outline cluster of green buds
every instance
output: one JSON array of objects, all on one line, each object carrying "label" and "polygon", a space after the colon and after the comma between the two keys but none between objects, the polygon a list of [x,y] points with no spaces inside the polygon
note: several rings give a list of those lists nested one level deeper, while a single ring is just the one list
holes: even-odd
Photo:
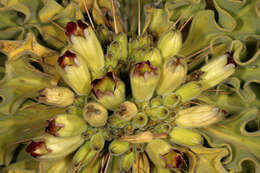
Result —
[{"label": "cluster of green buds", "polygon": [[107,169],[115,172],[133,170],[149,170],[149,160],[154,164],[156,169],[176,170],[182,168],[185,153],[174,146],[177,144],[186,147],[203,145],[203,138],[194,128],[205,127],[219,122],[225,118],[225,112],[215,106],[205,104],[189,107],[187,102],[195,99],[201,92],[218,84],[234,73],[235,66],[230,60],[230,55],[225,54],[212,60],[200,69],[201,75],[198,81],[188,81],[188,67],[185,57],[178,55],[182,45],[182,36],[180,31],[166,31],[155,45],[150,35],[146,34],[129,41],[126,34],[120,33],[116,35],[104,55],[101,45],[91,27],[83,21],[78,20],[77,22],[69,22],[66,27],[66,33],[70,41],[70,49],[65,51],[58,59],[57,66],[57,71],[65,82],[78,96],[82,97],[81,106],[77,106],[74,94],[70,89],[63,87],[54,87],[41,90],[38,99],[41,103],[60,107],[81,109],[80,113],[74,113],[61,114],[48,120],[44,136],[34,139],[27,147],[26,151],[38,159],[54,159],[62,157],[76,151],[73,157],[74,168],[90,171],[102,169],[98,164],[107,162]]}]

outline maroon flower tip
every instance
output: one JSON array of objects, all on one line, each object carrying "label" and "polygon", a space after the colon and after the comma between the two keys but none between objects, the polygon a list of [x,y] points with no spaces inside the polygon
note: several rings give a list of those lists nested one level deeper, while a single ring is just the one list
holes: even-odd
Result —
[{"label": "maroon flower tip", "polygon": [[26,152],[31,153],[29,154],[33,157],[38,157],[42,155],[42,154],[35,153],[36,150],[40,148],[45,147],[45,143],[42,141],[37,142],[33,141],[26,147]]},{"label": "maroon flower tip", "polygon": [[58,58],[58,62],[59,66],[61,66],[63,68],[67,65],[71,65],[69,62],[69,64],[65,62],[65,59],[68,58],[72,60],[72,62],[74,62],[74,58],[76,58],[76,54],[73,53],[69,51],[66,51],[63,55]]},{"label": "maroon flower tip", "polygon": [[180,168],[181,167],[183,162],[181,154],[180,156],[179,154],[176,158],[176,168]]},{"label": "maroon flower tip", "polygon": [[88,28],[88,25],[81,20],[77,20],[77,23],[80,29],[84,30],[84,29]]},{"label": "maroon flower tip", "polygon": [[135,76],[139,75],[138,76],[142,75],[146,80],[148,78],[149,74],[157,75],[158,74],[157,71],[158,69],[152,65],[149,61],[144,61],[139,63],[138,62],[135,66],[134,73]]},{"label": "maroon flower tip", "polygon": [[234,64],[236,68],[237,66],[237,65],[230,53],[231,52],[226,52],[226,54],[228,57],[227,56],[228,60],[227,58],[227,64]]},{"label": "maroon flower tip", "polygon": [[73,22],[68,22],[70,23],[67,23],[65,30],[66,30],[65,34],[68,36],[70,36],[76,34],[77,30],[77,24]]},{"label": "maroon flower tip", "polygon": [[52,119],[47,120],[47,125],[45,129],[45,132],[55,136],[59,136],[58,130],[59,131],[63,126],[64,125],[60,125],[56,123],[54,118],[50,118]]}]

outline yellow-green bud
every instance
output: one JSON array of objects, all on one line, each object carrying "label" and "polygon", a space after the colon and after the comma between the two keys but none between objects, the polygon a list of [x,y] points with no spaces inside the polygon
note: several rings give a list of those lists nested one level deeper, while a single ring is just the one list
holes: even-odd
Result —
[{"label": "yellow-green bud", "polygon": [[181,101],[182,102],[186,102],[197,97],[202,91],[202,87],[201,84],[195,81],[192,81],[188,83],[184,85],[183,85],[175,91],[176,95],[180,97]]},{"label": "yellow-green bud", "polygon": [[201,81],[200,81],[202,84],[203,90],[213,87],[226,79],[234,73],[236,65],[232,58],[229,54],[225,54],[221,56],[216,58],[201,68],[201,72],[202,71],[205,73],[200,76],[201,77]]},{"label": "yellow-green bud", "polygon": [[132,123],[133,126],[138,128],[142,128],[143,127],[147,124],[148,120],[148,116],[146,114],[139,112],[141,113],[137,113],[137,115],[133,118]]},{"label": "yellow-green bud", "polygon": [[110,54],[106,54],[105,57],[105,67],[110,70],[110,69],[114,69],[117,65],[118,64],[118,60],[113,54],[109,53]]},{"label": "yellow-green bud", "polygon": [[153,98],[150,102],[151,107],[155,107],[163,105],[162,104],[162,96],[157,96]]},{"label": "yellow-green bud", "polygon": [[71,22],[68,23],[66,27],[66,33],[69,37],[71,42],[72,42],[72,49],[76,52],[81,55],[83,59],[94,73],[97,73],[104,68],[104,56],[102,48],[92,28],[88,26],[89,25],[80,20],[78,20],[77,23]]},{"label": "yellow-green bud", "polygon": [[129,143],[127,142],[115,140],[114,141],[110,143],[109,148],[109,150],[112,155],[117,155],[115,156],[121,155],[126,152],[129,148]]},{"label": "yellow-green bud", "polygon": [[107,54],[112,54],[114,58],[118,59],[117,60],[121,59],[122,54],[122,50],[120,49],[122,49],[120,43],[116,41],[113,41],[109,46],[107,50]]},{"label": "yellow-green bud", "polygon": [[50,88],[46,88],[42,90],[39,92],[39,96],[38,98],[39,102],[50,105],[52,105],[60,107],[64,107],[68,106],[72,104],[74,100],[74,96],[75,96],[73,92],[68,88],[62,87],[52,87]]},{"label": "yellow-green bud", "polygon": [[130,153],[125,154],[122,156],[121,157],[120,164],[121,172],[127,172],[132,166],[135,160],[135,154],[134,152],[130,152]]},{"label": "yellow-green bud", "polygon": [[180,168],[180,165],[181,167],[183,161],[182,156],[182,154],[178,151],[174,149],[171,145],[164,141],[159,139],[158,139],[150,142],[146,147],[146,152],[151,160],[154,164],[155,166],[163,168]]},{"label": "yellow-green bud", "polygon": [[82,145],[73,157],[73,162],[75,166],[79,164],[80,162],[82,166],[86,165],[93,159],[97,152],[98,151],[93,150],[90,146],[90,141],[86,141],[84,145]]},{"label": "yellow-green bud", "polygon": [[116,78],[114,74],[112,72],[108,72],[106,75],[99,79],[94,80],[92,83],[92,92],[95,99],[105,107],[110,110],[113,110],[117,108],[125,99],[125,86],[123,82],[118,78]]},{"label": "yellow-green bud", "polygon": [[179,104],[181,99],[180,100],[180,96],[179,96],[174,93],[171,93],[163,97],[162,101],[164,106],[171,108],[175,107]]},{"label": "yellow-green bud", "polygon": [[169,58],[177,54],[180,50],[182,46],[182,35],[180,31],[178,31],[168,30],[170,31],[166,31],[162,36],[160,36],[158,44],[158,48],[161,52],[162,57],[165,59]]},{"label": "yellow-green bud", "polygon": [[97,127],[101,127],[105,125],[107,121],[108,117],[108,112],[103,106],[98,103],[93,102],[89,102],[85,107],[83,111],[83,116],[86,121],[92,126]]},{"label": "yellow-green bud", "polygon": [[157,88],[157,94],[160,95],[166,95],[170,93],[179,87],[185,80],[187,72],[187,65],[185,60],[181,58],[177,57],[176,57],[165,60],[163,65],[159,82]]},{"label": "yellow-green bud", "polygon": [[155,128],[155,130],[159,133],[167,133],[168,134],[172,128],[170,124],[168,123],[164,123],[162,124],[158,124]]},{"label": "yellow-green bud", "polygon": [[122,60],[126,60],[126,59],[128,55],[128,47],[127,47],[128,45],[127,40],[128,42],[127,37],[128,36],[124,33],[121,33],[117,34],[114,38],[114,40],[118,42],[121,46],[121,58]]},{"label": "yellow-green bud", "polygon": [[102,150],[104,146],[105,142],[104,138],[102,134],[102,132],[101,134],[100,132],[96,134],[91,137],[90,141],[90,145],[92,149],[98,152]]},{"label": "yellow-green bud", "polygon": [[201,145],[203,144],[203,140],[202,136],[198,133],[190,129],[187,129],[179,127],[176,127],[172,129],[173,130],[169,133],[170,139],[170,141],[181,145],[190,146]]},{"label": "yellow-green bud", "polygon": [[211,105],[198,105],[200,106],[195,106],[185,109],[181,110],[177,112],[177,117],[175,121],[176,124],[181,127],[186,128],[190,128],[203,127],[211,125],[217,123],[222,120],[223,120],[225,115],[223,111],[216,107]]},{"label": "yellow-green bud", "polygon": [[32,156],[36,158],[41,160],[58,159],[64,157],[68,155],[77,149],[84,141],[81,135],[69,137],[59,138],[61,137],[55,137],[51,135],[46,135],[33,139],[30,143],[26,148],[26,151]]},{"label": "yellow-green bud", "polygon": [[110,115],[108,121],[108,125],[115,128],[122,128],[127,125],[128,121],[124,121],[117,116],[115,115]]},{"label": "yellow-green bud", "polygon": [[60,114],[55,117],[48,120],[47,121],[47,125],[45,129],[46,132],[55,136],[66,137],[70,136],[74,136],[81,135],[87,129],[87,125],[86,125],[84,120],[78,116],[77,115],[69,114]]},{"label": "yellow-green bud", "polygon": [[115,115],[117,116],[124,121],[128,121],[132,119],[136,114],[137,112],[137,108],[135,104],[129,101],[124,101],[126,102],[121,103],[119,107],[115,110]]},{"label": "yellow-green bud", "polygon": [[159,107],[155,107],[151,108],[150,113],[150,115],[149,115],[152,120],[161,120],[166,119],[169,115],[169,110],[164,106],[157,106]]},{"label": "yellow-green bud", "polygon": [[58,62],[57,69],[58,72],[66,83],[79,95],[86,95],[89,93],[91,84],[90,74],[89,73],[87,64],[80,58],[73,53],[69,51],[66,51],[63,55],[58,58]]},{"label": "yellow-green bud", "polygon": [[145,52],[145,54],[143,60],[144,61],[149,61],[153,66],[157,67],[161,66],[162,62],[162,59],[161,54],[159,50],[160,49],[154,48],[149,48],[149,50]]},{"label": "yellow-green bud", "polygon": [[160,75],[160,69],[155,67],[151,65],[149,61],[145,62],[137,63],[131,71],[130,74],[131,85],[132,93],[134,97],[137,102],[141,102],[148,101],[153,95],[155,89],[158,83]]}]

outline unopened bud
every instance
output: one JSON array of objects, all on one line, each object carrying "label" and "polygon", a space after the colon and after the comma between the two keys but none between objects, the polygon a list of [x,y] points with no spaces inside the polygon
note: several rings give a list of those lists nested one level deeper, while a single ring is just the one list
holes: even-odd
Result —
[{"label": "unopened bud", "polygon": [[77,115],[69,114],[60,114],[55,117],[48,120],[47,121],[47,125],[45,129],[46,132],[55,136],[66,137],[71,136],[75,136],[80,135],[85,131],[87,127],[84,120],[78,116]]},{"label": "unopened bud", "polygon": [[93,159],[97,152],[98,151],[93,150],[90,146],[90,141],[86,141],[84,145],[82,145],[73,157],[73,162],[75,166],[79,164],[80,162],[82,166],[83,166],[87,164]]},{"label": "unopened bud", "polygon": [[83,58],[78,58],[78,56],[70,51],[66,51],[63,55],[58,58],[58,62],[57,69],[58,72],[66,83],[78,94],[81,95],[86,95],[89,93],[90,89],[90,85],[91,81],[90,76],[87,65],[86,64],[82,59]]},{"label": "unopened bud", "polygon": [[161,52],[163,58],[166,59],[171,57],[177,54],[180,50],[182,46],[182,36],[180,31],[176,31],[170,30],[166,32],[161,36],[160,37],[158,44],[158,48]]},{"label": "unopened bud", "polygon": [[120,105],[115,111],[115,115],[116,115],[121,119],[124,121],[128,121],[132,119],[136,114],[137,112],[137,108],[135,104],[129,101],[126,101],[121,104]]},{"label": "unopened bud", "polygon": [[107,121],[108,117],[108,112],[103,106],[98,103],[91,102],[86,105],[83,111],[83,116],[86,121],[92,126],[96,127],[100,127],[105,125]]},{"label": "unopened bud", "polygon": [[174,93],[171,93],[163,97],[162,101],[164,106],[171,108],[175,107],[179,104],[181,99],[180,100],[180,96],[179,96]]},{"label": "unopened bud", "polygon": [[149,61],[145,62],[143,62],[136,64],[134,68],[131,70],[130,75],[131,84],[132,92],[134,97],[137,102],[141,102],[148,101],[153,95],[155,89],[158,83],[160,75],[160,69],[155,67],[151,65]]},{"label": "unopened bud", "polygon": [[178,97],[180,97],[181,101],[182,102],[186,102],[197,97],[202,91],[202,87],[200,83],[194,81],[190,81],[192,82],[187,83],[176,90],[176,92],[175,92]]},{"label": "unopened bud", "polygon": [[146,153],[147,153],[149,157],[156,166],[163,168],[180,168],[182,164],[183,160],[182,155],[179,151],[175,150],[171,145],[164,141],[159,139],[158,139],[150,142],[146,147]]},{"label": "unopened bud", "polygon": [[218,108],[214,106],[208,105],[198,105],[200,106],[195,106],[185,109],[181,110],[177,112],[177,117],[175,121],[178,126],[186,128],[190,128],[203,127],[211,125],[216,123],[224,119],[224,113]]},{"label": "unopened bud", "polygon": [[74,151],[82,144],[84,140],[83,139],[80,135],[76,136],[63,138],[51,136],[52,135],[44,135],[44,136],[34,139],[26,148],[26,152],[28,152],[32,156],[38,159],[56,159],[64,157],[68,155]]},{"label": "unopened bud", "polygon": [[198,133],[190,129],[187,129],[179,127],[176,127],[172,129],[172,130],[169,134],[170,138],[170,142],[171,141],[178,144],[188,146],[202,145],[203,144],[203,140],[202,136]]},{"label": "unopened bud", "polygon": [[92,92],[96,100],[108,109],[113,110],[119,106],[125,99],[125,86],[123,82],[118,78],[116,78],[114,74],[112,72],[108,72],[106,75],[99,79],[94,80],[92,83]]},{"label": "unopened bud", "polygon": [[92,149],[98,152],[102,150],[104,146],[105,142],[104,138],[102,134],[103,133],[98,133],[96,134],[91,137],[90,144]]},{"label": "unopened bud", "polygon": [[160,49],[155,48],[151,48],[145,53],[143,61],[149,61],[153,66],[157,67],[161,66],[162,62],[162,59],[161,54],[159,50]]},{"label": "unopened bud", "polygon": [[39,102],[49,105],[52,105],[60,107],[64,107],[68,106],[72,104],[74,100],[74,96],[75,96],[73,92],[68,88],[62,87],[53,87],[51,88],[46,88],[42,90],[39,92],[39,96],[38,98]]},{"label": "unopened bud", "polygon": [[127,43],[128,45],[127,40],[128,42],[127,37],[128,36],[124,33],[121,33],[117,34],[114,38],[114,40],[118,42],[121,46],[121,58],[122,60],[126,60],[126,59],[128,55],[128,48]]},{"label": "unopened bud", "polygon": [[167,59],[164,63],[162,69],[160,78],[157,89],[157,94],[160,95],[166,95],[170,93],[179,87],[185,80],[187,72],[187,65],[185,60],[181,58],[177,57],[173,57],[175,58]]},{"label": "unopened bud", "polygon": [[121,172],[127,172],[132,166],[134,162],[135,158],[135,153],[133,152],[129,152],[131,153],[124,154],[121,158],[120,164]]},{"label": "unopened bud", "polygon": [[161,120],[166,119],[169,115],[169,110],[164,106],[157,106],[159,107],[155,107],[151,108],[150,113],[150,115],[149,115],[152,120]]},{"label": "unopened bud", "polygon": [[143,127],[147,124],[148,120],[148,116],[146,114],[139,112],[141,113],[139,113],[133,118],[132,123],[133,126],[138,128],[142,128]]},{"label": "unopened bud", "polygon": [[111,154],[116,156],[121,155],[127,151],[128,151],[129,147],[129,143],[127,142],[115,140],[111,143],[110,142],[109,149],[109,150]]}]

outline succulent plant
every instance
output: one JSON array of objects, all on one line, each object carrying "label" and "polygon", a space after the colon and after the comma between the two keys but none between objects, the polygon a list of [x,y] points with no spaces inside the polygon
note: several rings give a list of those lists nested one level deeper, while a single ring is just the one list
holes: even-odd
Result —
[{"label": "succulent plant", "polygon": [[260,0],[235,1],[231,0],[133,0],[129,1],[119,0],[0,0],[0,172],[83,173],[116,173],[121,172],[144,173],[168,173],[172,172],[207,173],[260,173],[260,46]]}]

